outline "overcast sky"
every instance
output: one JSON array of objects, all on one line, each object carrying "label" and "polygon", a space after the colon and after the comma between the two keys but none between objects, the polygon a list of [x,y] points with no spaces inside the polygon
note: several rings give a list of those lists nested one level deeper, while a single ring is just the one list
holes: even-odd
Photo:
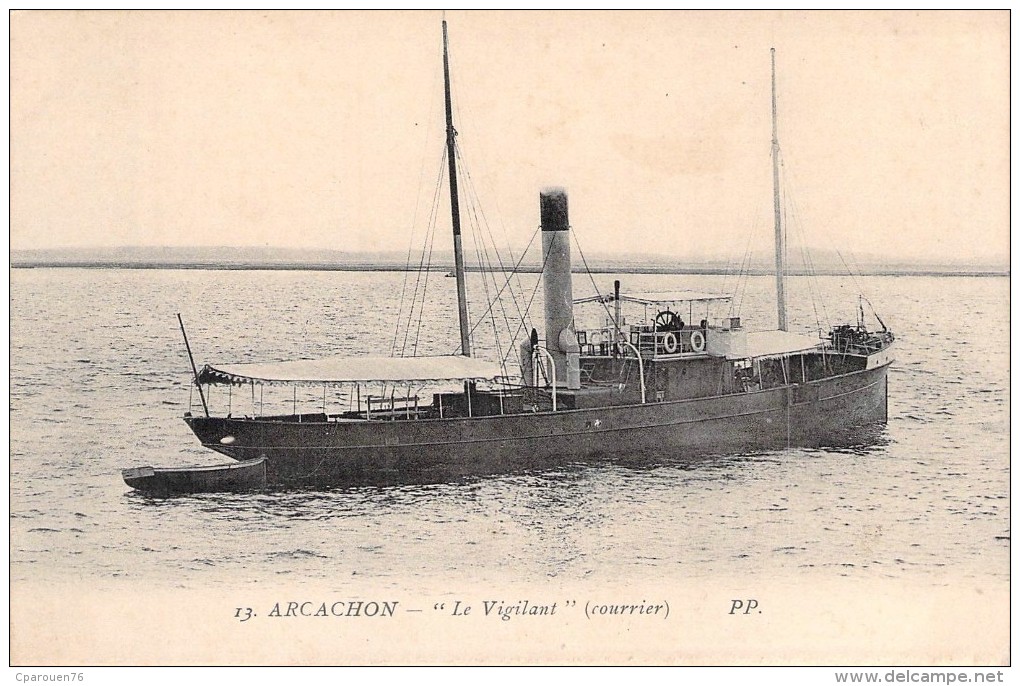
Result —
[{"label": "overcast sky", "polygon": [[[778,50],[780,139],[796,229],[810,244],[903,259],[995,259],[1009,253],[1009,18],[1007,13],[448,13],[457,125],[467,171],[494,232],[523,247],[538,224],[538,190],[550,184],[568,188],[571,222],[585,250],[658,253],[677,257],[720,256],[743,248],[753,227],[767,247],[771,207],[769,47]],[[31,12],[11,17],[11,248],[143,245],[324,247],[347,250],[406,250],[413,222],[422,232],[442,158],[441,13],[205,13]],[[449,221],[444,203],[436,247],[448,246]]]}]

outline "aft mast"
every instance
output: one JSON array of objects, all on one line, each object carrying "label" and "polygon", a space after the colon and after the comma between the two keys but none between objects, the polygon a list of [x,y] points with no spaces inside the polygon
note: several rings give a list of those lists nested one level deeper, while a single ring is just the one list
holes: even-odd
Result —
[{"label": "aft mast", "polygon": [[453,125],[452,105],[448,51],[447,26],[445,19],[442,23],[443,35],[443,58],[445,93],[446,127],[446,139],[449,170],[449,178],[454,246],[455,270],[458,300],[459,322],[461,342],[461,355],[471,357],[468,313],[467,308],[465,272],[462,245],[456,165],[455,142],[456,131]]},{"label": "aft mast", "polygon": [[772,151],[774,202],[775,240],[775,270],[778,318],[778,329],[784,331],[788,330],[786,310],[786,301],[785,234],[782,219],[779,173],[779,146],[777,128],[777,107],[776,84],[775,51],[772,47],[771,52],[772,82]]}]

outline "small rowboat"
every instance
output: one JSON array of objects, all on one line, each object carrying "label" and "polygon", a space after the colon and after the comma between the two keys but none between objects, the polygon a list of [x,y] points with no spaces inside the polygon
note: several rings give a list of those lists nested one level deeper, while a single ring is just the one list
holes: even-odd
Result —
[{"label": "small rowboat", "polygon": [[266,489],[266,459],[265,456],[233,464],[163,468],[149,466],[132,468],[122,470],[122,476],[126,484],[135,489],[146,492],[162,494],[225,492],[240,492]]}]

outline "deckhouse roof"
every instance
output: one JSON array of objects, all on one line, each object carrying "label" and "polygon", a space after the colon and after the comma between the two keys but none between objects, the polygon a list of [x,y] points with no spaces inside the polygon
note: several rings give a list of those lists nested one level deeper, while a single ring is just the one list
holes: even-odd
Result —
[{"label": "deckhouse roof", "polygon": [[747,332],[745,344],[734,348],[727,353],[727,359],[734,359],[780,357],[798,353],[821,349],[825,343],[816,336],[777,330],[773,331]]}]

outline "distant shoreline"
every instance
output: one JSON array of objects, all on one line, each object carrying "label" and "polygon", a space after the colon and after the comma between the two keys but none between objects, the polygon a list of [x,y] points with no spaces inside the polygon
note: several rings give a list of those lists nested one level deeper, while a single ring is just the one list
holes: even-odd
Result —
[{"label": "distant shoreline", "polygon": [[[133,270],[193,270],[216,271],[328,271],[399,272],[418,271],[405,265],[387,264],[269,263],[216,263],[84,261],[11,261],[10,269],[50,269],[59,268]],[[921,276],[1002,277],[1011,275],[1009,269],[976,269],[880,268],[862,268],[858,274],[868,276]],[[598,274],[714,275],[732,275],[735,270],[716,267],[685,267],[616,265],[591,267],[587,271]],[[818,276],[846,276],[846,270],[818,269],[813,273]],[[521,265],[516,272],[535,274],[542,273],[539,265]],[[506,269],[469,267],[468,272],[510,272]],[[449,273],[453,266],[433,266],[427,270],[434,273]],[[746,272],[753,276],[768,276],[773,272],[763,269],[751,269]],[[811,273],[801,269],[792,269],[787,273],[792,276],[805,276]],[[575,266],[572,273],[585,273],[586,269]]]}]

